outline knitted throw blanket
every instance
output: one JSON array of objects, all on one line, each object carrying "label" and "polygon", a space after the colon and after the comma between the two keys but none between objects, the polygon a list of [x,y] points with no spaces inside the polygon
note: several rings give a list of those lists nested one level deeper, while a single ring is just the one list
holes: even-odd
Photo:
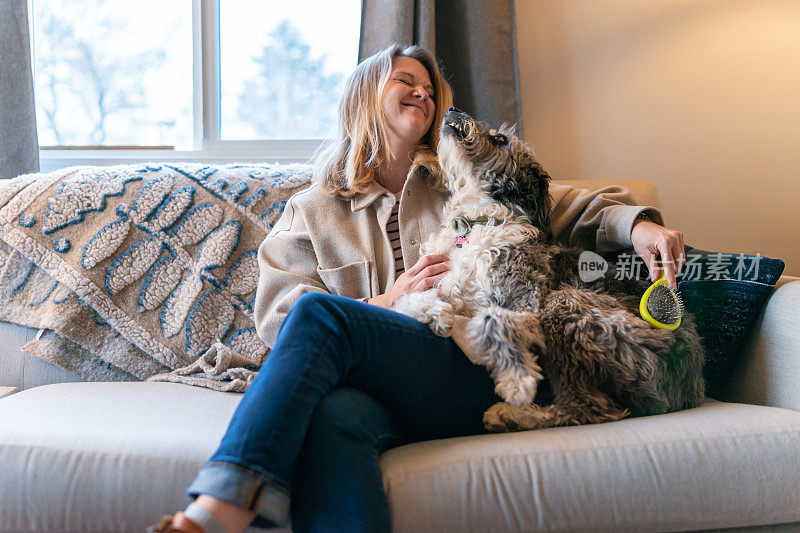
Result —
[{"label": "knitted throw blanket", "polygon": [[0,184],[0,319],[43,330],[37,338],[22,348],[89,380],[143,380],[178,381],[227,391],[244,391],[269,351],[255,333],[252,314],[258,275],[257,250],[293,193],[310,185],[312,170],[309,165],[228,165],[157,164],[108,167],[75,167],[47,174],[28,174]]}]

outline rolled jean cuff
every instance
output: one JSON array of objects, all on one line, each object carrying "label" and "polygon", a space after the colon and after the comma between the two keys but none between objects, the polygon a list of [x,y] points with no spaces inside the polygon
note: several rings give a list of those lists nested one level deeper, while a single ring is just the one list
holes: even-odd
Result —
[{"label": "rolled jean cuff", "polygon": [[282,527],[287,524],[289,516],[290,495],[287,489],[261,474],[235,464],[215,461],[204,465],[187,491],[188,495],[193,498],[203,494],[237,505],[248,511],[256,511],[257,515],[252,524],[257,527],[266,528]]}]

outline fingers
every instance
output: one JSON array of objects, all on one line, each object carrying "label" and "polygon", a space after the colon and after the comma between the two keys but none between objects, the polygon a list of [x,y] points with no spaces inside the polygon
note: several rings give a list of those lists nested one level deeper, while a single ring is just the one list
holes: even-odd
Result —
[{"label": "fingers", "polygon": [[450,269],[449,263],[437,263],[423,269],[415,278],[425,278],[438,275],[442,273],[447,273]]},{"label": "fingers", "polygon": [[444,277],[449,272],[443,272],[437,275],[423,278],[412,288],[411,292],[419,292],[424,291],[430,289]]},{"label": "fingers", "polygon": [[677,277],[685,263],[685,254],[683,240],[683,234],[679,231],[664,228],[660,236],[655,242],[656,253],[660,257],[660,261],[656,261],[655,254],[651,260],[657,265],[651,272],[654,272],[654,279],[658,278],[660,274],[659,265],[664,271],[664,275],[668,284],[673,290],[677,290]]},{"label": "fingers", "polygon": [[411,277],[415,277],[424,269],[433,265],[448,262],[450,258],[444,254],[431,254],[422,257],[410,268],[406,271]]},{"label": "fingers", "polygon": [[634,228],[638,231],[632,232],[632,242],[637,253],[641,256],[648,268],[652,282],[657,281],[663,272],[664,277],[671,288],[677,289],[677,277],[686,262],[684,241],[682,232],[672,229],[659,226],[646,221],[640,223]]},{"label": "fingers", "polygon": [[390,290],[397,297],[405,293],[424,291],[429,289],[442,279],[450,270],[449,257],[444,254],[431,254],[421,258],[410,268],[400,275],[393,286]]},{"label": "fingers", "polygon": [[648,249],[641,254],[644,261],[648,268],[651,278],[651,283],[653,283],[659,279],[660,275],[660,269],[658,265],[658,258],[657,254],[651,253]]},{"label": "fingers", "polygon": [[674,289],[678,288],[675,276],[675,267],[672,249],[665,240],[658,244],[661,258],[661,265],[664,270],[666,280],[669,286]]},{"label": "fingers", "polygon": [[673,256],[675,260],[676,266],[676,277],[680,274],[684,265],[686,261],[686,257],[684,244],[683,239],[683,234],[679,232],[679,238],[677,242],[673,245]]},{"label": "fingers", "polygon": [[450,271],[449,263],[437,263],[426,267],[415,276],[409,286],[410,291],[413,292],[423,291],[432,287]]},{"label": "fingers", "polygon": [[406,287],[406,292],[417,292],[427,290],[431,288],[448,273],[450,269],[449,262],[449,257],[444,254],[431,254],[422,257],[410,268],[405,273],[409,281]]}]

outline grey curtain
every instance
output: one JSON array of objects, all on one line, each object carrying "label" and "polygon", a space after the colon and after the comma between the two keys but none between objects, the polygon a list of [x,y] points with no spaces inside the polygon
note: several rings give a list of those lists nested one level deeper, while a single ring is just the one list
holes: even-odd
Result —
[{"label": "grey curtain", "polygon": [[421,45],[435,54],[454,90],[454,102],[456,106],[493,126],[503,123],[516,124],[518,133],[522,136],[522,122],[513,0],[363,0],[359,61],[394,42]]},{"label": "grey curtain", "polygon": [[27,6],[27,0],[0,0],[0,178],[10,178],[21,174],[39,171],[38,140],[35,114]]}]

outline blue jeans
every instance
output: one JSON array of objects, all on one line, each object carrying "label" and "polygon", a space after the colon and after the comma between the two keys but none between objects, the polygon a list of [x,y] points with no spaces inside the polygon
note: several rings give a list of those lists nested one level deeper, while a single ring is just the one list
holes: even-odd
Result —
[{"label": "blue jeans", "polygon": [[390,531],[391,524],[377,459],[381,452],[400,443],[483,433],[482,413],[497,400],[492,379],[484,368],[472,364],[452,340],[438,337],[425,325],[398,313],[344,297],[312,293],[299,298],[285,319],[275,345],[262,368],[240,402],[219,447],[189,488],[189,495],[207,494],[257,512],[255,526],[268,527],[285,523],[290,513],[293,531]]}]

